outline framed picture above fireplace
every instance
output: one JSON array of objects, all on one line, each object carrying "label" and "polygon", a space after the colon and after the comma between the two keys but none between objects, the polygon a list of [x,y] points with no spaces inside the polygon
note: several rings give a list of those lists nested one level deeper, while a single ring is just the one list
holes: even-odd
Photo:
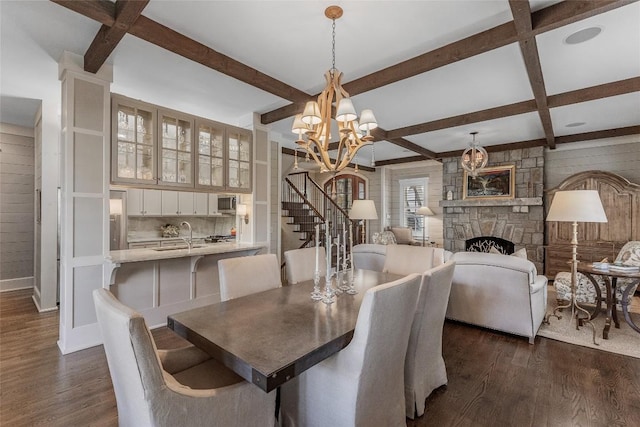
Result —
[{"label": "framed picture above fireplace", "polygon": [[478,172],[477,176],[473,177],[464,170],[463,199],[510,199],[515,197],[515,165],[509,165],[503,166],[487,167]]}]

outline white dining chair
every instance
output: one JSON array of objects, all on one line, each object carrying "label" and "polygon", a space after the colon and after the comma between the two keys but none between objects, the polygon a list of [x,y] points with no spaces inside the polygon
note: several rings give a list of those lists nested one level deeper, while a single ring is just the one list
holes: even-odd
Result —
[{"label": "white dining chair", "polygon": [[430,269],[423,274],[418,301],[411,330],[405,362],[405,388],[406,416],[411,419],[424,414],[426,399],[433,390],[447,383],[447,376],[445,364],[442,354],[442,338],[444,321],[447,307],[455,265],[455,261],[449,261],[444,264]]},{"label": "white dining chair", "polygon": [[218,265],[221,301],[224,301],[267,290],[277,288],[281,286],[280,269],[277,258],[275,254],[264,254],[252,256],[231,258],[223,259],[218,261]]},{"label": "white dining chair", "polygon": [[385,261],[382,271],[397,274],[405,274],[417,273],[421,274],[428,269],[444,263],[445,252],[442,248],[422,247],[407,245],[387,245]]},{"label": "white dining chair", "polygon": [[212,425],[244,427],[248,426],[273,427],[275,420],[275,392],[266,393],[254,385],[247,382],[194,346],[163,351],[158,350],[142,315],[119,302],[108,290],[101,288],[92,292],[99,326],[101,330],[107,360],[116,398],[119,426],[195,426]]},{"label": "white dining chair", "polygon": [[283,427],[298,426],[310,427],[343,426],[392,426],[405,425],[403,375],[406,350],[422,277],[414,273],[396,281],[373,287],[366,291],[359,312],[352,340],[344,349],[294,378],[281,386],[281,421]]},{"label": "white dining chair", "polygon": [[[313,280],[314,276],[316,261],[316,247],[305,248],[286,251],[284,252],[286,276],[288,284],[296,284],[304,281]],[[326,276],[326,253],[324,247],[318,247],[318,266],[320,277]]]}]

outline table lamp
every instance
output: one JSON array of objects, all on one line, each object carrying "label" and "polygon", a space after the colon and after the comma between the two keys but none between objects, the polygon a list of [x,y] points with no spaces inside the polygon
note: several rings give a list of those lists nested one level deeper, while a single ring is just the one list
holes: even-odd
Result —
[{"label": "table lamp", "polygon": [[572,316],[576,316],[578,322],[580,320],[574,310],[576,309],[582,311],[587,314],[586,322],[592,326],[594,343],[596,334],[595,327],[589,320],[590,314],[576,303],[577,275],[577,248],[578,244],[577,235],[578,222],[607,222],[607,218],[598,192],[597,190],[571,190],[567,191],[558,191],[554,194],[546,221],[571,222],[573,234],[571,242],[572,248],[571,273],[571,302],[565,306],[559,306],[552,313],[546,317],[545,322],[547,323],[550,316],[561,318],[557,313],[558,309],[572,307]]},{"label": "table lamp", "polygon": [[[421,206],[423,207],[418,208],[416,212],[417,215],[420,215],[424,217],[429,216],[433,216],[434,214],[432,210],[426,206]],[[422,230],[423,232],[422,241],[422,245],[424,248],[426,240],[427,235],[425,238],[426,223],[425,222],[426,218],[423,218]]]},{"label": "table lamp", "polygon": [[361,233],[361,242],[366,243],[365,227],[364,226],[366,220],[372,219],[377,220],[378,218],[376,209],[373,200],[354,200],[351,207],[349,214],[349,219],[357,219],[362,220]]}]

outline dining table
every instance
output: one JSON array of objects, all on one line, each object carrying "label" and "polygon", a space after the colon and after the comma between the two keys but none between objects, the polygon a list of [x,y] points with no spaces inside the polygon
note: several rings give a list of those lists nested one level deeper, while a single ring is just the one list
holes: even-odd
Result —
[{"label": "dining table", "polygon": [[[356,294],[341,293],[332,304],[312,300],[310,295],[314,286],[313,280],[269,290],[218,303],[195,308],[168,316],[168,327],[187,340],[207,353],[246,380],[254,384],[266,392],[272,391],[287,381],[341,350],[348,345],[353,336],[360,306],[367,290],[375,286],[400,279],[402,275],[359,269],[353,271],[353,282]],[[321,282],[324,291],[324,277]]]}]

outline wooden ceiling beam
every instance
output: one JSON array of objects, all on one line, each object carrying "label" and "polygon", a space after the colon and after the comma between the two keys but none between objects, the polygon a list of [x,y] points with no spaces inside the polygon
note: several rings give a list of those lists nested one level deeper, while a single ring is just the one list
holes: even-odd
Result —
[{"label": "wooden ceiling beam", "polygon": [[[309,98],[308,94],[284,83],[240,62],[218,52],[202,44],[140,14],[136,22],[130,26],[128,33],[214,70],[289,101],[304,102]],[[112,7],[107,4],[114,4],[103,0],[51,0],[59,4],[104,24],[112,26],[115,21],[115,5]],[[111,20],[107,19],[107,13],[111,13]]]},{"label": "wooden ceiling beam", "polygon": [[640,77],[635,77],[627,79],[586,88],[549,96],[547,100],[547,105],[552,108],[600,99],[640,91]]},{"label": "wooden ceiling beam", "polygon": [[90,45],[84,56],[84,70],[92,73],[96,73],[104,63],[133,24],[138,18],[150,0],[117,0],[115,4],[115,23],[111,26],[103,24]]},{"label": "wooden ceiling beam", "polygon": [[608,11],[636,2],[637,0],[573,0],[571,1],[564,1],[539,10],[532,14],[532,30],[534,35],[536,35],[565,26]]},{"label": "wooden ceiling beam", "polygon": [[627,127],[605,130],[588,132],[579,134],[568,135],[559,137],[556,138],[556,143],[559,144],[569,143],[592,140],[625,136],[640,134],[640,126],[631,126]]},{"label": "wooden ceiling beam", "polygon": [[111,27],[115,22],[116,7],[114,3],[108,0],[51,0],[52,2],[65,7],[84,16]]},{"label": "wooden ceiling beam", "polygon": [[555,148],[555,137],[549,109],[547,102],[547,95],[535,37],[532,32],[532,18],[529,0],[509,0],[510,7],[514,18],[514,22],[519,39],[519,45],[522,53],[531,87],[533,92],[542,126],[544,131],[547,144],[550,148]]}]

